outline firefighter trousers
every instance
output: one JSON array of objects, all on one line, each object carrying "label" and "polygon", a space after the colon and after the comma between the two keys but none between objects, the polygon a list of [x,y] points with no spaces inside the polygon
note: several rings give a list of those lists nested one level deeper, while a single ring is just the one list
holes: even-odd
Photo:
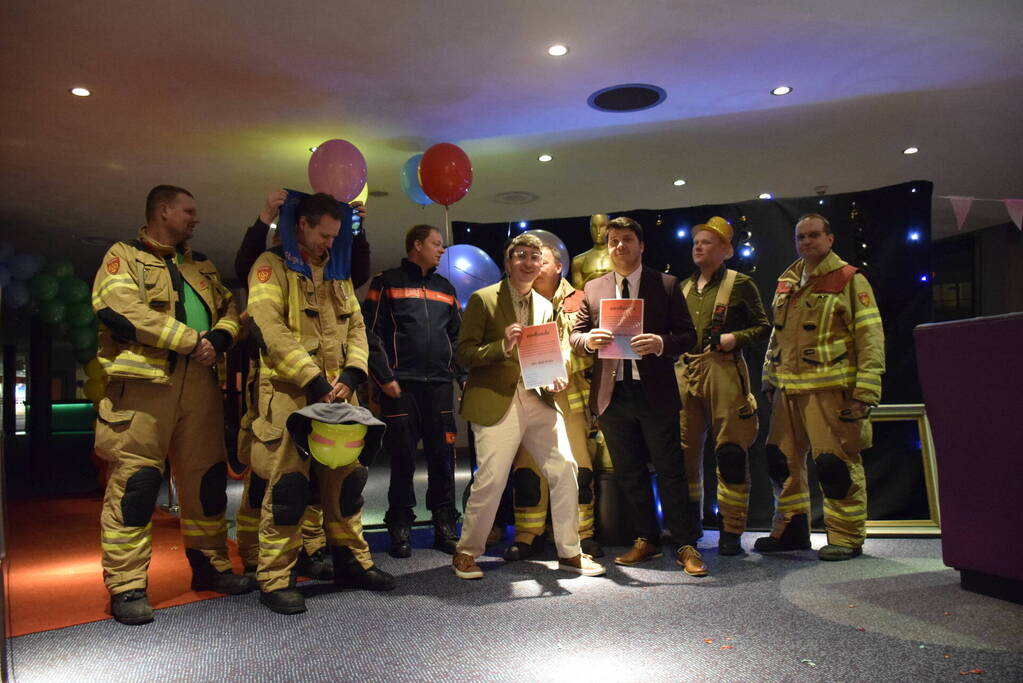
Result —
[{"label": "firefighter trousers", "polygon": [[100,518],[103,579],[111,595],[147,587],[147,572],[151,557],[151,519],[159,493],[168,456],[176,483],[184,547],[201,551],[217,571],[231,570],[226,544],[226,482],[227,472],[222,397],[214,370],[179,355],[167,383],[113,378],[98,406],[96,454],[112,463]]},{"label": "firefighter trousers", "polygon": [[750,485],[748,451],[758,435],[757,405],[751,393],[748,370],[741,352],[724,353],[709,351],[702,354],[685,354],[676,366],[676,370],[683,407],[680,413],[681,441],[691,504],[696,504],[702,511],[703,481],[703,453],[708,427],[712,435],[715,452],[718,509],[723,531],[742,534],[746,526]]},{"label": "firefighter trousers", "polygon": [[824,496],[824,517],[829,543],[858,549],[864,543],[867,512],[867,496],[864,473],[860,451],[871,446],[873,432],[868,418],[845,422],[840,417],[840,412],[851,394],[847,390],[835,389],[793,394],[780,389],[775,392],[771,425],[766,450],[769,471],[777,498],[772,536],[780,539],[792,517],[802,514],[810,519],[810,497],[807,477],[806,454],[808,446],[817,468],[818,477]]},{"label": "firefighter trousers", "polygon": [[357,461],[348,466],[332,469],[300,454],[285,426],[288,415],[308,404],[306,393],[300,388],[287,383],[261,379],[259,397],[259,416],[252,422],[252,471],[267,482],[259,517],[259,550],[257,578],[264,593],[289,587],[302,542],[302,524],[310,499],[310,476],[316,481],[323,512],[327,545],[347,547],[362,567],[369,570],[373,565],[368,545],[363,536],[361,514],[363,503],[362,492],[368,478],[368,469]]}]

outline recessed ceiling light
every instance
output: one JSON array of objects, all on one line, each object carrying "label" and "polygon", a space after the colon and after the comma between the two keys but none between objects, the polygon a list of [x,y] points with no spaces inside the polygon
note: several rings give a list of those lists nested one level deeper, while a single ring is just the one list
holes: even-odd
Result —
[{"label": "recessed ceiling light", "polygon": [[550,162],[553,158],[552,155],[548,154],[542,154],[538,157],[538,161],[546,163],[546,162]]},{"label": "recessed ceiling light", "polygon": [[772,199],[773,197],[772,193],[765,192],[758,195],[759,200],[760,199]]},{"label": "recessed ceiling light", "polygon": [[81,97],[87,97],[91,95],[91,91],[86,88],[82,87],[74,87],[68,90],[73,95]]},{"label": "recessed ceiling light", "polygon": [[793,91],[792,87],[785,85],[781,85],[771,90],[771,94],[777,96],[781,96],[789,94]]},{"label": "recessed ceiling light", "polygon": [[547,51],[550,56],[560,57],[565,55],[569,52],[569,48],[562,44],[554,44],[549,46]]},{"label": "recessed ceiling light", "polygon": [[903,150],[903,154],[907,155],[916,154],[919,150],[916,146],[911,146]]},{"label": "recessed ceiling light", "polygon": [[686,184],[686,180],[680,178],[673,181],[673,185],[677,187],[682,186]]}]

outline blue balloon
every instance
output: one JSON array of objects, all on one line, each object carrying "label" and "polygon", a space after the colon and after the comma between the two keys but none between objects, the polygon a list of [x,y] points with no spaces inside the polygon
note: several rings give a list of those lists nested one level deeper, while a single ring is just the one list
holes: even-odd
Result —
[{"label": "blue balloon", "polygon": [[419,154],[413,156],[406,161],[403,166],[400,173],[400,181],[403,192],[414,202],[424,206],[432,203],[432,200],[423,192],[419,179],[419,165],[423,155]]},{"label": "blue balloon", "polygon": [[3,302],[4,306],[14,309],[20,308],[28,304],[31,299],[31,295],[27,286],[23,281],[15,280],[3,289]]},{"label": "blue balloon", "polygon": [[437,272],[446,278],[454,285],[459,301],[464,309],[471,294],[480,288],[499,282],[502,276],[500,269],[487,253],[475,246],[466,244],[456,244],[447,248],[441,259]]},{"label": "blue balloon", "polygon": [[10,272],[6,265],[0,264],[0,289],[6,288],[10,284],[12,277]]}]

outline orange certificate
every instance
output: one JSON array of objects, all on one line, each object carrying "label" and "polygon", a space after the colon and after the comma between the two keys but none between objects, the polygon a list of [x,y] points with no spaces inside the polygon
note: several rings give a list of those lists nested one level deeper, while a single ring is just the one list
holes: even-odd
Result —
[{"label": "orange certificate", "polygon": [[552,384],[557,377],[567,381],[567,373],[556,322],[524,327],[518,343],[518,355],[524,387],[530,389],[548,386]]},{"label": "orange certificate", "polygon": [[600,300],[600,327],[609,330],[613,336],[612,344],[598,350],[598,357],[612,359],[638,359],[642,357],[634,351],[630,345],[630,340],[643,332],[644,304],[643,299],[621,299],[616,298]]}]

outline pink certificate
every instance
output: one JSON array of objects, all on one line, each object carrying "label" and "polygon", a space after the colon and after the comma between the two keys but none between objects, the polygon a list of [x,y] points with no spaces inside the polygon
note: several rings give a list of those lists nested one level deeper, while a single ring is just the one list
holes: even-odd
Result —
[{"label": "pink certificate", "polygon": [[638,359],[642,357],[630,347],[630,340],[643,332],[644,304],[643,299],[601,299],[600,304],[600,327],[609,330],[613,336],[612,344],[598,350],[598,357],[610,359]]},{"label": "pink certificate", "polygon": [[518,355],[524,386],[528,389],[544,387],[552,384],[557,377],[567,381],[567,373],[556,322],[524,327],[518,345]]}]

